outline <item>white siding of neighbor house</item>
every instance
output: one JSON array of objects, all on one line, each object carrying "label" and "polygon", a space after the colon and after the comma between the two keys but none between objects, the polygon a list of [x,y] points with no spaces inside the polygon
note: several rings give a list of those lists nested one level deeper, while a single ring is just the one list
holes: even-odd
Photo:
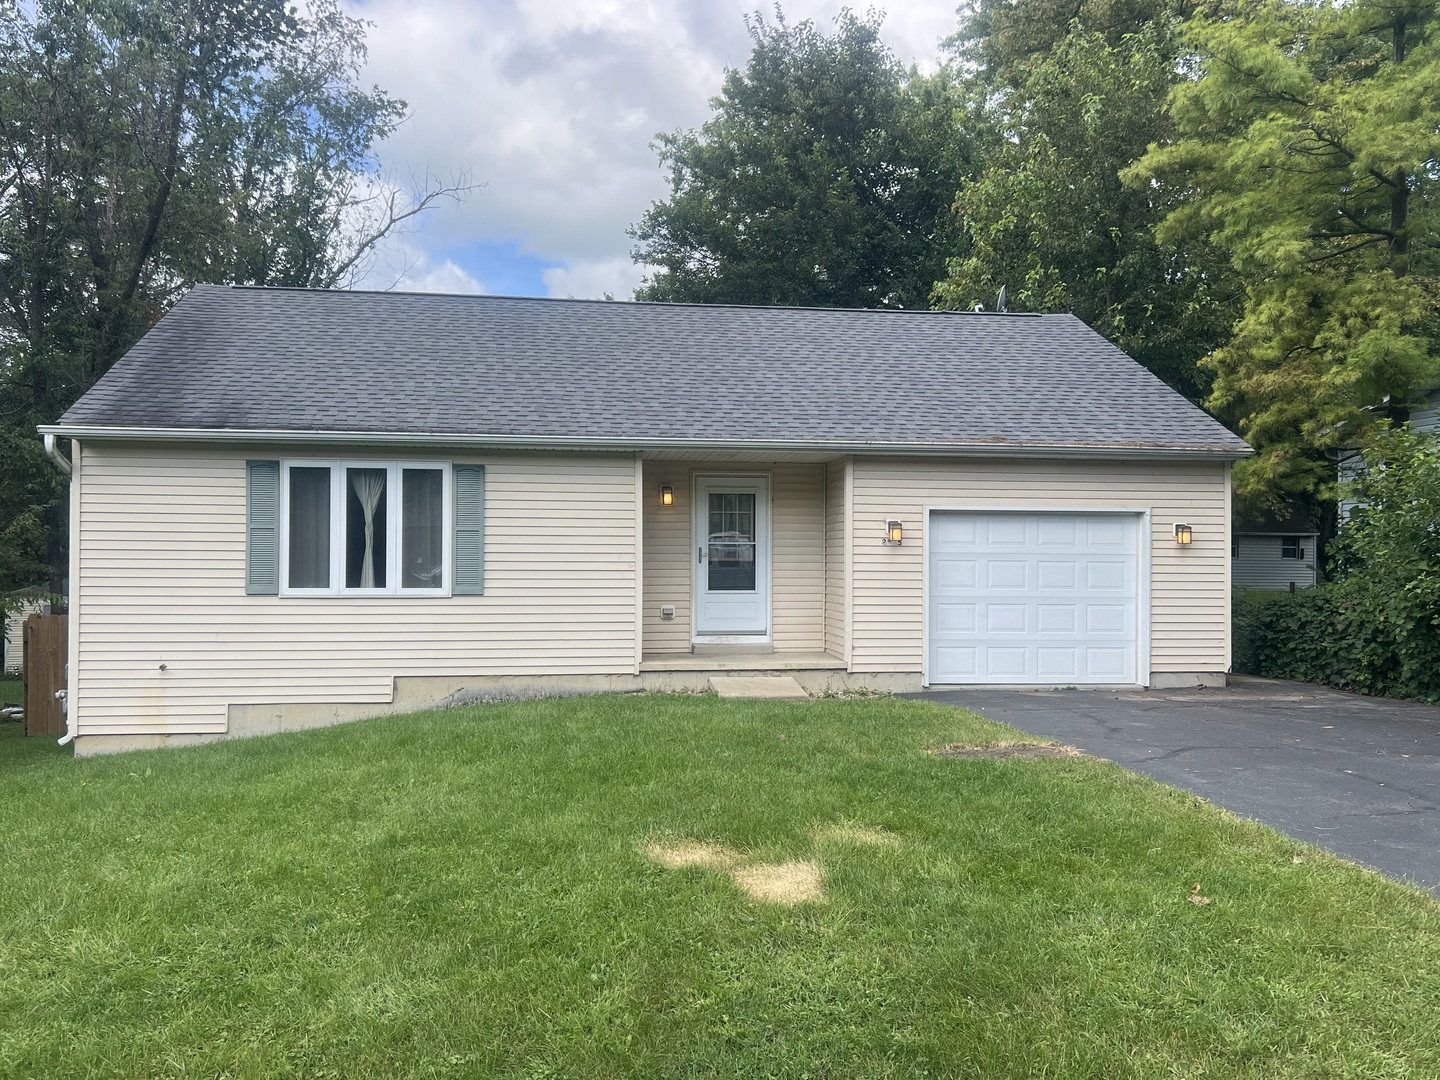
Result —
[{"label": "white siding of neighbor house", "polygon": [[[228,705],[315,702],[389,702],[396,675],[631,674],[636,658],[636,467],[633,455],[447,455],[419,450],[378,453],[264,450],[193,446],[177,448],[86,441],[79,475],[78,564],[71,603],[79,734],[224,732]],[[245,595],[246,458],[286,457],[477,461],[486,465],[485,595],[457,597],[282,597]]]},{"label": "white siding of neighbor house", "polygon": [[1426,399],[1427,404],[1423,407],[1412,410],[1409,419],[1409,424],[1411,432],[1433,432],[1440,431],[1440,389],[1436,389],[1429,392]]},{"label": "white siding of neighbor house", "polygon": [[1317,536],[1313,534],[1299,536],[1305,552],[1305,559],[1284,558],[1281,554],[1283,537],[1279,535],[1247,534],[1237,536],[1239,554],[1232,559],[1232,587],[1271,590],[1288,590],[1293,582],[1296,588],[1308,588],[1315,584],[1315,560]]},{"label": "white siding of neighbor house", "polygon": [[0,671],[23,673],[23,637],[24,623],[28,615],[42,612],[43,608],[41,604],[27,604],[3,618],[4,654]]},{"label": "white siding of neighbor house", "polygon": [[[668,461],[646,461],[643,549],[644,576],[643,645],[645,654],[689,652],[692,640],[691,603],[696,541],[693,537],[692,486],[695,473],[722,475],[767,475],[771,481],[771,638],[775,650],[821,651],[825,640],[826,537],[825,514],[825,465],[802,463],[772,464]],[[668,483],[674,490],[674,505],[660,506],[660,488]],[[662,606],[675,605],[674,620],[661,620]]]},{"label": "white siding of neighbor house", "polygon": [[847,544],[849,458],[831,462],[827,465],[825,507],[825,651],[840,658],[846,657],[848,644],[847,623],[848,565]]},{"label": "white siding of neighbor house", "polygon": [[[1047,509],[1147,508],[1150,512],[1151,618],[1151,672],[1224,672],[1230,667],[1230,613],[1228,512],[1229,468],[1222,462],[1124,462],[1053,460],[857,458],[854,463],[852,526],[853,559],[851,669],[858,672],[918,672],[923,670],[925,507]],[[885,520],[898,517],[904,524],[903,546],[883,544]],[[1193,526],[1194,543],[1182,549],[1172,538],[1175,521]]]}]

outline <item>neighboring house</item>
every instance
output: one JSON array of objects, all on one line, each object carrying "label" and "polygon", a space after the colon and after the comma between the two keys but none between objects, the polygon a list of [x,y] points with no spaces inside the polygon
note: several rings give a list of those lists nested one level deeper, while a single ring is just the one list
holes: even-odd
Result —
[{"label": "neighboring house", "polygon": [[[1440,433],[1440,386],[1413,394],[1414,404],[1407,410],[1396,409],[1408,424],[1409,431],[1416,433]],[[1337,465],[1337,478],[1342,485],[1353,482],[1360,478],[1366,468],[1361,450],[1346,447],[1338,452]],[[1342,496],[1338,502],[1338,517],[1341,522],[1345,521],[1359,504],[1356,500],[1345,497],[1342,490]]]},{"label": "neighboring house", "polygon": [[1231,579],[1234,588],[1285,590],[1312,587],[1316,582],[1316,563],[1319,534],[1298,509],[1286,506],[1282,511],[1237,516],[1233,526],[1231,545],[1232,564]]},{"label": "neighboring house", "polygon": [[716,670],[789,671],[810,689],[968,684],[1168,686],[1223,683],[1230,661],[1229,471],[1247,445],[1072,316],[700,306],[200,286],[184,298],[60,422],[41,431],[73,439],[70,716],[79,754],[262,732],[430,705],[463,688],[493,693],[703,686]]},{"label": "neighboring house", "polygon": [[25,604],[3,617],[3,633],[0,637],[0,672],[16,675],[24,675],[24,621],[29,615],[49,612],[49,605],[38,602],[32,602]]}]

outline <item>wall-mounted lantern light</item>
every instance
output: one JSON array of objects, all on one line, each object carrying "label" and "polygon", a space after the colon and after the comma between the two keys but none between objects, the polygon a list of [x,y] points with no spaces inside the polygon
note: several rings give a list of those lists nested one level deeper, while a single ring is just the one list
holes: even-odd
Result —
[{"label": "wall-mounted lantern light", "polygon": [[1173,534],[1177,544],[1183,546],[1191,544],[1192,540],[1192,529],[1190,525],[1185,523],[1175,523],[1173,527]]},{"label": "wall-mounted lantern light", "polygon": [[672,486],[667,484],[660,487],[660,500],[662,506],[672,506],[674,502],[674,490]]},{"label": "wall-mounted lantern light", "polygon": [[903,542],[903,525],[901,521],[894,519],[888,519],[885,524],[886,534],[884,543],[888,545],[901,545]]}]

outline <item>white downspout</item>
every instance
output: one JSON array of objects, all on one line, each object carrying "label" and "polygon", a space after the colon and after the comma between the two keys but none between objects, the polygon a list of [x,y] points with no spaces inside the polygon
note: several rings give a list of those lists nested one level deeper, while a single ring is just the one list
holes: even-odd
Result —
[{"label": "white downspout", "polygon": [[71,461],[56,447],[56,436],[52,433],[45,433],[42,438],[45,451],[55,462],[60,469],[68,476],[74,475]]},{"label": "white downspout", "polygon": [[[45,452],[68,477],[73,477],[73,467],[71,462],[56,446],[56,436],[52,433],[44,433],[42,437]],[[66,667],[67,690],[57,691],[56,696],[61,702],[62,711],[66,714],[67,730],[66,734],[57,740],[58,746],[65,746],[74,739],[73,726],[69,721],[68,706],[69,663]]]}]

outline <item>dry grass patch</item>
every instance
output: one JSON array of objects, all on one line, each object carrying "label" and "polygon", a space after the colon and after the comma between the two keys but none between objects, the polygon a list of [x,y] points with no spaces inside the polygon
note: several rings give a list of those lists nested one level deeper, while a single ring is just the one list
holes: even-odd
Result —
[{"label": "dry grass patch", "polygon": [[693,867],[715,870],[726,870],[743,859],[742,854],[721,844],[690,839],[676,841],[652,842],[645,847],[646,855],[653,861],[669,869]]},{"label": "dry grass patch", "polygon": [[1076,758],[1084,756],[1080,750],[1070,746],[1024,741],[1003,741],[987,745],[953,744],[929,748],[932,754],[945,757],[1002,759],[1025,758]]},{"label": "dry grass patch", "polygon": [[821,867],[813,861],[789,861],[782,863],[757,863],[733,868],[729,874],[737,886],[754,900],[789,905],[824,900]]},{"label": "dry grass patch", "polygon": [[852,822],[841,822],[815,826],[812,830],[812,835],[818,843],[835,843],[865,846],[898,846],[900,841],[898,837],[884,830]]},{"label": "dry grass patch", "polygon": [[645,854],[654,862],[669,869],[699,868],[726,873],[735,885],[750,898],[757,901],[793,905],[823,899],[822,870],[816,862],[799,860],[776,863],[749,861],[743,853],[719,843],[689,839],[656,841],[646,845]]}]

